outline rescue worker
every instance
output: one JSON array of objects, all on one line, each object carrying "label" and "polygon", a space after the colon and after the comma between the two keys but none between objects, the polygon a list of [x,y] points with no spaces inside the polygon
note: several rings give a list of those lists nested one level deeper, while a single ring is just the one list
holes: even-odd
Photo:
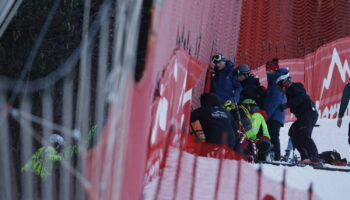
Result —
[{"label": "rescue worker", "polygon": [[212,57],[212,61],[214,64],[214,72],[212,75],[211,85],[212,91],[215,94],[220,98],[220,103],[221,105],[228,100],[232,101],[233,102],[238,102],[240,98],[240,94],[242,89],[240,83],[237,79],[233,74],[234,67],[234,63],[231,61],[225,58],[224,54],[218,53],[220,54],[217,54]]},{"label": "rescue worker", "polygon": [[264,104],[263,106],[264,93],[266,92],[266,88],[262,87],[260,83],[259,79],[257,78],[252,74],[248,65],[242,64],[243,65],[239,65],[234,71],[234,74],[237,78],[241,84],[242,88],[241,94],[240,97],[240,102],[241,102],[246,99],[251,99],[258,103],[258,107],[263,108]]},{"label": "rescue worker", "polygon": [[297,119],[292,125],[289,130],[289,135],[292,139],[293,144],[295,148],[299,151],[301,158],[301,162],[308,164],[312,164],[319,163],[319,157],[318,150],[315,143],[311,137],[314,126],[318,118],[318,114],[315,105],[306,91],[302,83],[294,83],[288,73],[277,78],[276,83],[281,91],[286,94],[287,100],[287,104],[281,104],[280,107],[281,110],[290,109],[291,113],[293,113]]},{"label": "rescue worker", "polygon": [[200,98],[201,107],[195,110],[191,114],[191,124],[195,123],[197,127],[203,127],[204,138],[200,130],[196,130],[200,133],[199,136],[199,140],[203,140],[207,143],[214,144],[227,144],[233,151],[235,147],[235,139],[236,141],[235,134],[236,130],[235,124],[233,118],[229,112],[220,106],[219,98],[216,95],[207,93],[208,94],[202,94]]},{"label": "rescue worker", "polygon": [[261,110],[257,105],[257,104],[254,100],[250,99],[244,99],[241,104],[250,112],[251,116],[251,129],[246,131],[244,134],[244,137],[249,140],[253,141],[256,145],[258,152],[257,159],[261,161],[265,161],[269,151],[271,150],[272,146],[270,141],[271,137],[270,137],[265,119],[267,118],[265,111]]},{"label": "rescue worker", "polygon": [[274,58],[273,60],[266,63],[266,71],[267,75],[268,87],[266,96],[264,100],[264,109],[267,114],[267,124],[270,136],[271,136],[271,142],[273,146],[272,152],[274,152],[274,160],[280,160],[281,156],[280,141],[279,137],[280,135],[280,128],[284,125],[285,117],[285,111],[279,109],[279,106],[286,103],[286,99],[285,94],[278,89],[276,82],[277,78],[284,74],[288,74],[288,70],[283,68],[279,68],[278,59]]},{"label": "rescue worker", "polygon": [[49,139],[48,141],[48,145],[42,147],[37,150],[32,156],[31,160],[30,160],[26,163],[22,169],[23,172],[32,172],[36,175],[44,179],[45,179],[51,175],[56,163],[60,161],[61,161],[62,157],[60,154],[60,152],[65,144],[64,140],[60,135],[56,134],[52,134]]}]

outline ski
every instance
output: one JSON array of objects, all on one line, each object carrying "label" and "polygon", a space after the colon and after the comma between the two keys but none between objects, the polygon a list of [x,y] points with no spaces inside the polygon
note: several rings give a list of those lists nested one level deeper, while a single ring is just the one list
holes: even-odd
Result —
[{"label": "ski", "polygon": [[300,163],[292,163],[286,162],[270,161],[260,161],[255,163],[260,164],[266,164],[278,166],[286,166],[291,167],[295,166],[304,167],[298,164]]},{"label": "ski", "polygon": [[344,172],[350,172],[350,168],[342,168],[335,166],[336,167],[326,166],[313,166],[314,169],[319,170],[335,171]]},{"label": "ski", "polygon": [[339,167],[335,166],[328,166],[321,164],[315,165],[311,164],[297,163],[279,162],[258,161],[260,162],[256,162],[256,164],[265,164],[279,166],[296,167],[304,167],[309,166],[316,170],[322,170],[333,171],[346,172],[350,172],[350,168]]}]

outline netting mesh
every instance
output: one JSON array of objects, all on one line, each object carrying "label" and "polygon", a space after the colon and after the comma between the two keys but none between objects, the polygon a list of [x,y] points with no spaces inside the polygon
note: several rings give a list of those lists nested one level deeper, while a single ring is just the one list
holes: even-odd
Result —
[{"label": "netting mesh", "polygon": [[254,1],[244,0],[242,7],[242,12],[237,53],[237,63],[245,63],[255,68],[265,63],[275,57],[282,59],[291,58],[300,58],[307,54],[315,51],[318,47],[340,38],[350,35],[350,5],[347,0],[326,0],[322,1],[306,0],[282,1],[277,0],[263,1]]},{"label": "netting mesh", "polygon": [[[67,0],[53,0],[51,1],[23,1],[15,17],[10,16],[11,12],[0,14],[1,29],[0,50],[0,126],[2,130],[0,134],[0,199],[88,199],[86,191],[93,181],[87,179],[86,171],[89,165],[99,159],[88,156],[90,151],[105,136],[109,142],[104,146],[109,147],[108,155],[110,155],[110,147],[121,155],[110,161],[107,166],[123,166],[125,146],[114,142],[119,141],[127,142],[125,138],[127,122],[120,120],[120,115],[129,113],[128,106],[123,106],[128,94],[127,85],[133,75],[136,53],[141,6],[142,2],[130,0],[105,1],[87,0],[83,1]],[[105,199],[108,195],[118,200],[120,194],[122,178],[120,174],[122,167],[118,167],[119,171],[103,175],[114,178],[111,192],[95,199]],[[107,121],[119,122],[119,132],[109,139],[108,130],[103,132]],[[2,33],[2,19],[12,20],[6,31]],[[53,135],[62,139],[58,142],[50,139]],[[111,123],[111,132],[114,133],[115,123]],[[1,11],[4,2],[0,3]],[[109,105],[113,104],[113,110]]]},{"label": "netting mesh", "polygon": [[[175,48],[180,48],[185,49],[188,53],[196,58],[203,63],[209,65],[211,59],[211,55],[217,52],[224,53],[229,58],[233,60],[235,59],[241,7],[241,0],[223,0],[219,1],[205,0],[179,0],[177,1],[161,1],[161,3],[155,3],[155,12],[153,25],[154,30],[152,36],[156,39],[154,49],[155,49],[154,64],[154,68],[159,69],[164,68],[173,52]],[[204,86],[205,76],[199,82],[197,91],[202,91]],[[194,108],[199,106],[199,102],[195,101],[193,105]],[[200,93],[195,93],[195,99],[199,99]]]},{"label": "netting mesh", "polygon": [[[286,58],[299,58],[334,40],[350,35],[350,4],[345,0],[325,0],[321,1],[307,0],[282,1],[276,0],[154,0],[153,18],[149,36],[146,66],[137,78],[139,82],[135,83],[132,73],[134,69],[142,1],[132,0],[119,0],[49,1],[55,6],[46,8],[47,15],[43,15],[43,25],[38,26],[38,31],[29,32],[33,37],[22,57],[25,62],[17,63],[22,44],[29,37],[24,37],[27,24],[16,23],[16,28],[6,23],[27,14],[10,15],[20,0],[8,9],[9,15],[0,14],[0,35],[4,33],[0,47],[0,57],[5,64],[1,66],[0,87],[0,124],[2,128],[0,135],[0,199],[134,199],[143,198],[158,199],[258,199],[267,195],[285,192],[285,196],[295,199],[305,199],[313,193],[286,188],[280,183],[264,178],[249,164],[236,161],[237,155],[230,151],[225,158],[221,154],[221,147],[199,153],[192,149],[183,147],[188,135],[190,110],[199,107],[199,98],[205,86],[205,70],[210,64],[210,56],[219,52],[238,64],[246,63],[254,67],[260,66],[273,57]],[[67,161],[61,161],[55,171],[51,169],[52,177],[42,181],[33,171],[23,173],[21,169],[40,147],[47,147],[49,135],[55,132],[63,136],[70,150],[77,154]],[[68,36],[60,33],[62,28],[75,38],[74,43],[68,43],[56,48],[51,48],[50,43],[45,43],[47,48],[39,49],[48,29],[51,41],[57,41],[56,35],[65,40]],[[50,64],[53,68],[39,77],[29,75],[34,70],[46,69],[47,61],[38,68],[35,59],[44,60],[48,57],[54,58]],[[304,63],[294,59],[292,73],[294,80],[305,79],[297,72],[304,69]],[[89,128],[97,124],[96,135],[91,146],[89,142]],[[7,70],[14,63],[20,73]],[[58,30],[49,29],[53,18]],[[72,19],[63,13],[79,14]],[[47,53],[57,49],[63,49],[61,53]],[[144,182],[145,170],[151,178]],[[270,187],[258,187],[259,181]],[[11,52],[6,52],[12,46],[17,47]],[[280,66],[289,65],[287,59]],[[75,6],[80,9],[79,13],[74,11]],[[66,20],[57,19],[57,14]],[[14,43],[5,43],[12,38]],[[4,32],[7,26],[11,32]],[[265,73],[263,68],[259,73]]]}]

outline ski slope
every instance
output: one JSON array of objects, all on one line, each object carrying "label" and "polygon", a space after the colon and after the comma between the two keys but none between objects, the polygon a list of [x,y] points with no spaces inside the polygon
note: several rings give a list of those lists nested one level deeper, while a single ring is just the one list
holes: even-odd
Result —
[{"label": "ski slope", "polygon": [[[350,177],[350,172],[346,172],[315,170],[311,167],[289,167],[269,165],[262,165],[262,171],[264,176],[276,181],[276,183],[281,183],[284,168],[287,168],[286,181],[289,189],[298,189],[298,191],[308,191],[311,182],[313,184],[314,193],[323,200],[337,200],[350,199],[350,189],[349,185]],[[168,154],[163,178],[162,182],[157,178],[145,185],[143,196],[144,199],[156,199],[156,195],[160,199],[190,199],[193,175],[192,171],[194,159],[194,155],[184,152],[182,163],[178,163],[179,155],[179,149],[171,147]],[[339,128],[336,125],[336,119],[322,119],[318,121],[319,127],[314,128],[313,136],[320,152],[336,149],[342,156],[350,160],[350,146],[347,142],[347,129],[350,118],[343,118],[343,127]],[[214,199],[215,189],[219,159],[203,157],[198,157],[198,162],[196,176],[194,182],[199,184],[194,184],[194,199]],[[223,186],[220,190],[218,199],[232,199],[235,195],[233,189],[236,183],[237,160],[224,160],[223,168],[224,174],[220,181]],[[245,182],[241,182],[239,199],[256,199],[256,175],[251,168],[258,168],[260,164],[255,164],[244,162],[242,168],[245,171],[241,172]],[[287,123],[281,130],[281,141],[282,153],[288,144],[288,129],[292,123]],[[276,185],[263,185],[263,191],[272,194],[279,191]],[[298,194],[292,194],[288,191],[285,198],[289,200],[300,199],[305,199],[305,197],[299,197]],[[177,164],[181,164],[180,169],[178,184],[174,184],[177,170]],[[178,185],[177,192],[175,196],[175,185]],[[279,193],[274,195],[279,196]]]},{"label": "ski slope", "polygon": [[[287,168],[287,185],[298,189],[307,190],[312,181],[314,192],[323,200],[331,200],[338,199],[336,200],[350,199],[350,173],[343,172],[316,170],[310,167],[288,167],[263,165],[263,174],[277,181],[282,181],[283,168]],[[336,125],[336,119],[319,119],[317,124],[321,126],[315,128],[312,136],[318,148],[319,152],[327,151],[335,149],[342,155],[340,156],[347,158],[348,162],[350,161],[350,146],[348,143],[348,125],[350,121],[350,117],[344,117],[342,127],[338,128]],[[281,147],[281,151],[284,155],[284,150],[286,149],[288,142],[288,130],[291,124],[292,123],[287,123],[281,130],[280,135]]]}]

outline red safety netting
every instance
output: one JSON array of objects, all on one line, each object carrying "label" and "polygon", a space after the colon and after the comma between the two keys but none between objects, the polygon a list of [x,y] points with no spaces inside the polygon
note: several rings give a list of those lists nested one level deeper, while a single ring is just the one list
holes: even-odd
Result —
[{"label": "red safety netting", "polygon": [[[233,60],[235,59],[241,9],[241,0],[222,0],[218,1],[206,0],[178,0],[176,1],[161,1],[155,4],[155,10],[153,20],[153,28],[151,33],[154,43],[154,65],[149,67],[160,69],[166,65],[175,48],[183,48],[188,54],[193,56],[209,67],[211,60],[211,55],[218,52],[224,53],[229,58]],[[203,76],[196,86],[198,91],[202,92],[204,87],[205,77]],[[199,103],[196,99],[200,99],[197,93],[193,107],[198,107]]]},{"label": "red safety netting", "polygon": [[340,38],[345,37],[350,35],[350,3],[346,0],[325,0],[321,1],[307,0],[279,1],[281,0],[255,1],[244,0],[243,3],[238,46],[237,53],[237,63],[245,63],[255,68],[265,63],[274,57],[278,57],[282,59],[301,58],[314,51],[319,47]]},{"label": "red safety netting", "polygon": [[[205,75],[206,70],[206,66],[189,56],[183,51],[177,51],[170,60],[164,72],[160,82],[160,92],[153,106],[153,118],[150,139],[145,180],[144,199],[151,199],[263,199],[268,196],[274,199],[279,199],[283,193],[286,199],[307,199],[309,194],[305,191],[296,190],[285,186],[280,182],[274,181],[262,175],[262,173],[250,164],[241,156],[237,154],[225,146],[201,143],[196,143],[193,138],[189,134],[189,126],[190,104],[194,97],[192,93],[194,87],[199,81],[198,77]],[[313,199],[317,199],[316,195]]]},{"label": "red safety netting", "polygon": [[[260,66],[273,57],[281,57],[280,66],[291,68],[293,79],[304,82],[313,99],[318,100],[323,116],[327,107],[338,101],[341,88],[349,76],[348,64],[344,61],[348,58],[348,39],[334,41],[349,34],[349,5],[345,1],[300,1],[252,1],[228,0],[171,0],[167,1],[154,1],[153,19],[149,37],[149,44],[147,52],[147,62],[143,77],[139,83],[130,81],[122,116],[118,116],[121,120],[115,128],[116,137],[109,137],[105,134],[96,148],[89,152],[86,175],[91,184],[87,189],[91,199],[102,195],[106,199],[140,199],[143,190],[144,197],[159,199],[207,199],[227,199],[264,199],[271,195],[271,199],[281,199],[282,195],[288,199],[310,199],[307,191],[294,190],[258,174],[255,168],[244,162],[237,161],[238,157],[232,152],[221,153],[222,147],[205,147],[203,151],[196,152],[196,144],[191,144],[187,136],[190,110],[199,106],[199,96],[204,89],[206,73],[212,53],[222,52],[229,58],[235,60],[239,63],[247,63],[254,67]],[[335,62],[337,67],[331,68],[329,63],[334,54],[335,46],[339,57]],[[116,145],[107,148],[109,138],[113,139]],[[327,82],[321,98],[321,89],[316,89]],[[264,68],[257,72],[263,81]],[[329,69],[335,75],[330,77],[326,75]],[[328,108],[328,113],[337,109],[333,106]],[[332,41],[323,49],[318,47]],[[335,84],[336,90],[327,90]],[[183,50],[174,52],[178,47]]]},{"label": "red safety netting", "polygon": [[[336,118],[339,110],[340,101],[345,84],[349,82],[350,78],[350,70],[348,62],[350,59],[350,37],[346,37],[332,42],[321,47],[314,52],[307,55],[303,58],[299,59],[290,59],[280,60],[279,65],[284,68],[288,68],[293,81],[303,83],[309,94],[315,103],[321,118]],[[266,76],[265,65],[263,65],[253,71],[261,80],[262,84],[266,85]],[[288,113],[287,116],[287,121],[293,121],[293,116]],[[345,114],[348,115],[348,109]]]}]

